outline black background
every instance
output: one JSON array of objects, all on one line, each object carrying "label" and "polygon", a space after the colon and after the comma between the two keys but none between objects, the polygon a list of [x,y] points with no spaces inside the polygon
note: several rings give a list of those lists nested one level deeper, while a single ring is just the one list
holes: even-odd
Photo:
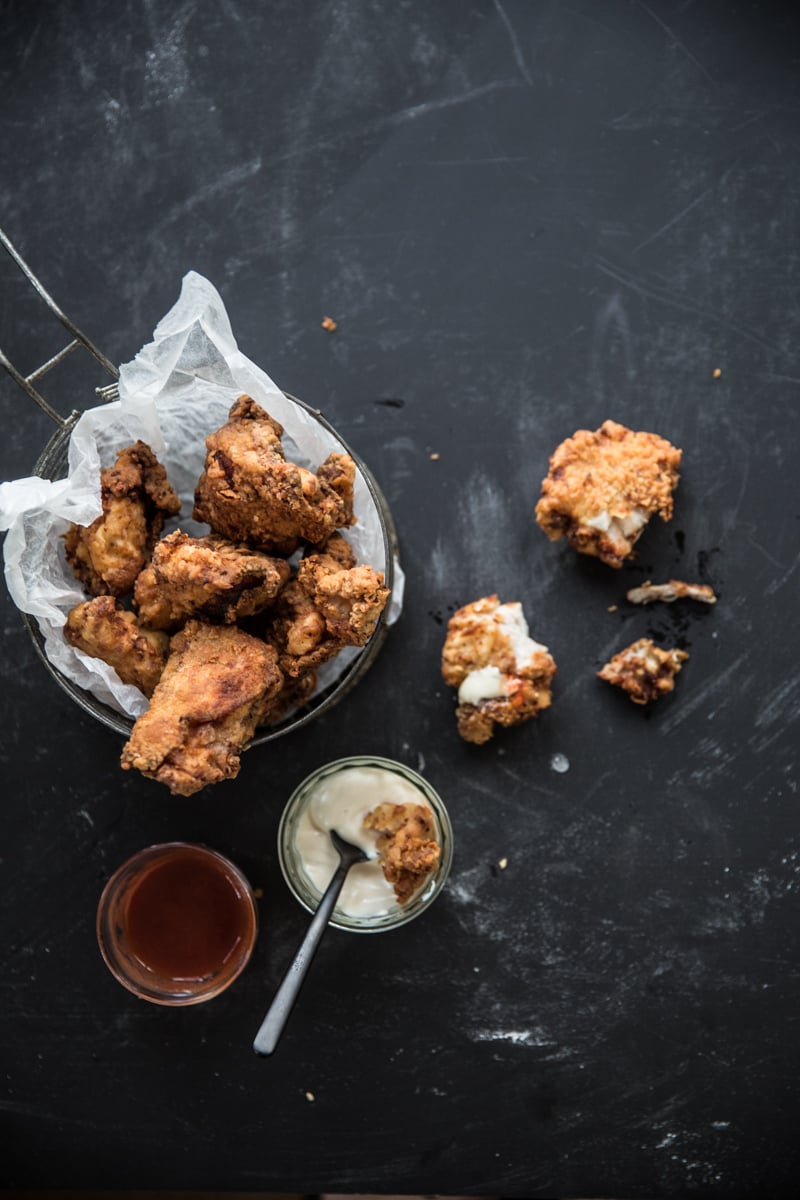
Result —
[{"label": "black background", "polygon": [[[46,675],[8,598],[3,596],[1,1147],[4,1186],[386,1190],[515,1195],[790,1195],[798,1178],[798,585],[800,46],[794,5],[610,0],[438,0],[43,2],[1,1],[0,223],[68,314],[116,361],[130,360],[177,297],[183,272],[196,268],[221,290],[241,348],[286,389],[319,407],[376,473],[398,525],[408,584],[405,612],[367,678],[341,706],[297,735],[246,754],[239,779],[187,800],[118,769],[120,739],[79,711]],[[250,1041],[307,921],[279,878],[274,835],[285,798],[313,767],[352,753],[380,753],[421,769],[447,800],[457,853],[449,886],[425,917],[383,937],[329,933],[275,1058],[256,1060]],[[207,842],[234,858],[263,892],[261,940],[247,974],[213,1004],[171,1012],[134,1000],[108,974],[94,944],[94,910],[105,878],[135,849],[174,837]],[[636,562],[618,573],[549,543],[531,518],[550,452],[563,437],[608,418],[665,435],[685,452],[674,521],[647,529]],[[438,666],[446,619],[455,607],[493,591],[523,602],[535,637],[549,645],[559,667],[552,710],[480,749],[460,743]],[[645,633],[691,652],[674,694],[644,713],[593,674],[611,653]],[[0,346],[27,371],[62,344],[38,302],[4,262],[0,279]],[[7,378],[0,382],[2,478],[27,474],[53,428]],[[632,583],[671,576],[713,583],[718,606],[632,609],[623,594]],[[60,412],[91,405],[97,372],[74,359],[43,387]]]}]

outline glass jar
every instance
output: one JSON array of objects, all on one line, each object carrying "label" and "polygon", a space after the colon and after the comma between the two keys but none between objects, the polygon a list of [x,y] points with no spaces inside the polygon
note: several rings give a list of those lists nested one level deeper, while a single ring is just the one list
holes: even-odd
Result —
[{"label": "glass jar", "polygon": [[339,904],[335,907],[330,922],[335,928],[362,933],[376,932],[396,928],[415,918],[427,909],[442,889],[451,868],[453,849],[453,833],[450,819],[442,799],[429,783],[413,770],[398,762],[377,756],[355,756],[333,761],[320,768],[300,783],[285,806],[278,829],[278,850],[281,869],[287,884],[297,900],[310,912],[315,912],[323,893],[306,872],[297,839],[300,822],[323,782],[333,775],[355,768],[372,768],[386,772],[406,782],[419,794],[419,801],[432,811],[436,839],[440,847],[440,859],[436,869],[417,892],[403,906],[396,903],[390,910],[376,914],[354,915],[342,910]]},{"label": "glass jar", "polygon": [[199,1003],[217,996],[237,978],[249,960],[257,937],[258,921],[257,910],[250,884],[238,868],[224,856],[200,844],[173,842],[147,847],[123,863],[105,885],[98,907],[96,927],[100,949],[107,966],[118,981],[140,998],[160,1005],[179,1006]]}]

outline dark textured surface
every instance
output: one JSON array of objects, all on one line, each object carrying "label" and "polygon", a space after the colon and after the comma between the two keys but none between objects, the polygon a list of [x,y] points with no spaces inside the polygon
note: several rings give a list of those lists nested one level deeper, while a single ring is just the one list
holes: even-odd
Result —
[{"label": "dark textured surface", "polygon": [[[263,4],[241,0],[54,4],[1,1],[0,222],[72,317],[118,362],[135,354],[194,267],[220,287],[241,346],[282,386],[318,406],[373,468],[396,517],[408,579],[407,605],[376,666],[346,703],[296,737],[251,752],[237,781],[186,801],[118,770],[120,740],[80,712],[45,674],[7,597],[3,596],[0,1178],[8,1186],[440,1191],[517,1196],[794,1195],[798,1170],[798,633],[800,318],[797,211],[800,174],[798,22],[789,5],[614,0]],[[307,920],[279,879],[274,837],[283,801],[307,771],[336,756],[376,751],[420,768],[446,798],[456,828],[456,861],[449,889],[423,919],[384,937],[328,936],[275,1059],[256,1060],[249,1044]],[[176,837],[206,841],[235,859],[263,891],[261,936],[252,966],[230,992],[209,1005],[172,1013],[133,1000],[106,972],[94,943],[94,907],[108,873],[141,845]],[[646,531],[637,564],[618,574],[548,543],[530,516],[551,450],[561,438],[609,417],[663,434],[685,450],[675,521]],[[477,749],[460,744],[437,667],[446,618],[453,608],[491,590],[524,602],[534,632],[559,662],[555,705],[540,720]],[[691,651],[675,693],[648,715],[593,677],[606,655],[648,631]],[[0,344],[29,367],[60,343],[2,264]],[[2,478],[27,473],[51,430],[8,381],[0,382]],[[621,599],[630,583],[671,575],[715,584],[717,607],[632,610]],[[71,364],[47,389],[62,411],[90,404],[95,377]],[[326,312],[340,321],[335,336],[319,328]]]}]

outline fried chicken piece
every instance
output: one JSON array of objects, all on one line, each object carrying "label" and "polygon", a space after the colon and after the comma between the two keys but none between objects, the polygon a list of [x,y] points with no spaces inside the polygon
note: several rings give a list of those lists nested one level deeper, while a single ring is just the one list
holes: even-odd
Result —
[{"label": "fried chicken piece", "polygon": [[385,801],[368,813],[363,822],[365,828],[378,831],[377,848],[384,876],[393,886],[397,900],[401,905],[407,903],[422,884],[438,867],[441,849],[436,839],[433,814],[426,805],[406,803],[394,804]]},{"label": "fried chicken piece", "polygon": [[233,544],[215,534],[196,539],[178,530],[156,543],[150,562],[139,575],[135,583],[134,601],[142,621],[154,629],[175,630],[191,616],[229,625],[261,611],[270,605],[292,572],[285,559],[273,558],[245,546]]},{"label": "fried chicken piece", "polygon": [[710,585],[694,584],[676,580],[670,580],[663,584],[655,584],[649,581],[638,587],[628,590],[626,594],[627,600],[632,603],[645,605],[656,601],[662,601],[670,603],[680,599],[687,598],[711,605],[716,603],[717,597]]},{"label": "fried chicken piece", "polygon": [[295,679],[290,676],[284,676],[284,682],[280,691],[266,702],[259,717],[258,724],[264,726],[278,724],[289,712],[303,707],[311,697],[316,687],[317,681],[317,673],[313,670],[308,670]]},{"label": "fried chicken piece", "polygon": [[79,604],[69,612],[64,629],[64,638],[68,643],[89,656],[101,659],[113,668],[123,683],[135,686],[149,698],[152,694],[163,671],[169,652],[169,638],[165,633],[143,627],[138,624],[135,614],[122,608],[113,596],[104,595]]},{"label": "fried chicken piece", "polygon": [[612,657],[598,673],[598,677],[624,690],[633,702],[642,705],[654,700],[672,691],[675,685],[675,678],[689,656],[685,651],[678,649],[660,649],[649,638],[641,638]]},{"label": "fried chicken piece", "polygon": [[134,768],[168,786],[172,793],[189,796],[208,785],[238,775],[241,751],[252,736],[259,718],[269,699],[280,691],[283,681],[274,649],[234,626],[216,626],[191,619],[172,639],[169,658],[148,710],[137,719],[121,758],[122,769]]},{"label": "fried chicken piece", "polygon": [[356,467],[349,455],[332,453],[315,473],[286,460],[281,442],[283,427],[250,397],[242,394],[232,406],[227,424],[207,437],[205,468],[196,488],[194,518],[209,523],[214,531],[235,542],[246,542],[259,549],[290,555],[302,540],[319,546],[338,528],[353,524],[353,487]]},{"label": "fried chicken piece", "polygon": [[580,553],[596,556],[612,567],[619,567],[631,555],[635,543],[653,514],[658,513],[664,521],[670,520],[673,512],[673,491],[678,482],[681,452],[660,436],[645,432],[635,432],[608,419],[597,431],[580,430],[560,444],[551,456],[549,472],[542,484],[541,495],[536,507],[536,521],[553,542],[566,535],[571,546]]},{"label": "fried chicken piece", "polygon": [[166,517],[177,515],[181,506],[179,498],[167,479],[165,470],[147,444],[138,442],[118,452],[114,466],[101,470],[101,515],[87,527],[72,524],[65,536],[66,557],[75,575],[92,595],[121,596],[132,590],[136,578],[146,563],[155,542],[163,528]]},{"label": "fried chicken piece", "polygon": [[296,577],[288,583],[280,594],[266,636],[278,650],[281,669],[294,678],[330,659],[345,646],[364,646],[373,635],[390,593],[384,585],[384,575],[365,565],[343,566],[345,562],[356,562],[344,538],[338,537],[328,542],[328,552],[308,555],[299,564]]},{"label": "fried chicken piece", "polygon": [[484,743],[492,737],[494,725],[513,726],[536,716],[552,702],[551,685],[557,667],[547,648],[530,638],[520,602],[500,604],[498,596],[493,594],[462,607],[450,619],[442,654],[442,675],[445,683],[459,689],[456,716],[459,733],[464,740],[478,744]]}]

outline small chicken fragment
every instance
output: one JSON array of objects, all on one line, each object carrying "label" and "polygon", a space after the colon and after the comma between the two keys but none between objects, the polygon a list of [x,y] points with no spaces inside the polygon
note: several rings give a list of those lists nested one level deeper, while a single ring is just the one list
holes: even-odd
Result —
[{"label": "small chicken fragment", "polygon": [[154,629],[175,630],[191,616],[230,625],[261,611],[270,605],[292,572],[285,559],[270,557],[245,545],[236,545],[216,535],[194,538],[178,530],[155,544],[150,562],[139,575],[135,583],[134,601],[142,621]]},{"label": "small chicken fragment", "polygon": [[658,647],[647,637],[638,640],[612,657],[598,673],[598,677],[624,690],[633,702],[642,705],[652,701],[672,691],[675,685],[675,678],[688,657],[687,652],[676,648],[664,649]]},{"label": "small chicken fragment", "polygon": [[238,775],[241,751],[252,737],[261,714],[270,698],[278,693],[284,680],[273,648],[235,626],[217,626],[191,619],[172,639],[170,655],[148,710],[137,719],[121,758],[122,769],[136,769],[166,785],[173,794],[189,796],[208,785]]},{"label": "small chicken fragment", "polygon": [[553,542],[565,536],[576,551],[599,558],[610,566],[618,568],[631,554],[637,540],[651,517],[657,512],[665,522],[671,519],[673,510],[673,492],[678,482],[681,451],[659,436],[651,433],[634,431],[608,419],[597,431],[580,430],[560,444],[550,458],[549,472],[542,484],[541,495],[536,507],[536,521]]},{"label": "small chicken fragment", "polygon": [[290,676],[297,677],[333,657],[345,646],[364,646],[373,635],[390,593],[384,585],[384,575],[365,565],[357,565],[350,546],[340,534],[328,540],[324,551],[306,556],[301,560],[295,577],[284,587],[277,600],[266,636],[278,651],[281,669]]},{"label": "small chicken fragment", "polygon": [[676,580],[670,580],[666,583],[656,585],[649,580],[640,586],[627,590],[626,597],[628,601],[635,604],[645,605],[657,601],[662,601],[670,603],[680,599],[687,598],[712,605],[716,603],[717,597],[710,585],[688,583]]},{"label": "small chicken fragment", "polygon": [[334,319],[329,316],[324,316],[320,326],[328,332],[335,332],[338,327],[338,323]]},{"label": "small chicken fragment", "polygon": [[437,869],[442,851],[436,839],[433,816],[428,806],[408,803],[394,804],[385,801],[368,813],[364,820],[364,827],[378,832],[377,849],[384,876],[393,886],[399,904],[407,903],[425,880]]},{"label": "small chicken fragment", "polygon": [[547,648],[529,637],[528,627],[520,602],[501,604],[497,595],[493,594],[462,607],[450,619],[442,654],[442,675],[445,683],[459,689],[456,716],[458,731],[466,741],[481,744],[492,738],[495,724],[513,726],[536,716],[552,702],[551,685],[557,667]]},{"label": "small chicken fragment", "polygon": [[135,686],[147,697],[151,696],[162,674],[169,652],[169,638],[165,633],[140,626],[134,613],[123,609],[113,596],[104,595],[79,604],[69,612],[64,629],[64,638],[68,643],[89,656],[101,659],[114,669],[123,683]]},{"label": "small chicken fragment", "polygon": [[101,471],[101,492],[102,514],[88,526],[72,524],[65,536],[66,557],[75,575],[92,595],[122,596],[132,589],[136,578],[146,563],[155,542],[163,528],[166,516],[175,516],[180,510],[180,499],[168,481],[165,470],[147,444],[139,441],[117,453],[115,464]]},{"label": "small chicken fragment", "polygon": [[302,540],[320,546],[336,529],[354,524],[353,505],[354,463],[348,454],[331,453],[315,473],[286,460],[281,442],[283,427],[248,395],[241,395],[232,406],[227,424],[207,437],[205,467],[196,487],[194,519],[208,523],[213,531],[234,542],[245,542],[263,551],[291,555]]}]

